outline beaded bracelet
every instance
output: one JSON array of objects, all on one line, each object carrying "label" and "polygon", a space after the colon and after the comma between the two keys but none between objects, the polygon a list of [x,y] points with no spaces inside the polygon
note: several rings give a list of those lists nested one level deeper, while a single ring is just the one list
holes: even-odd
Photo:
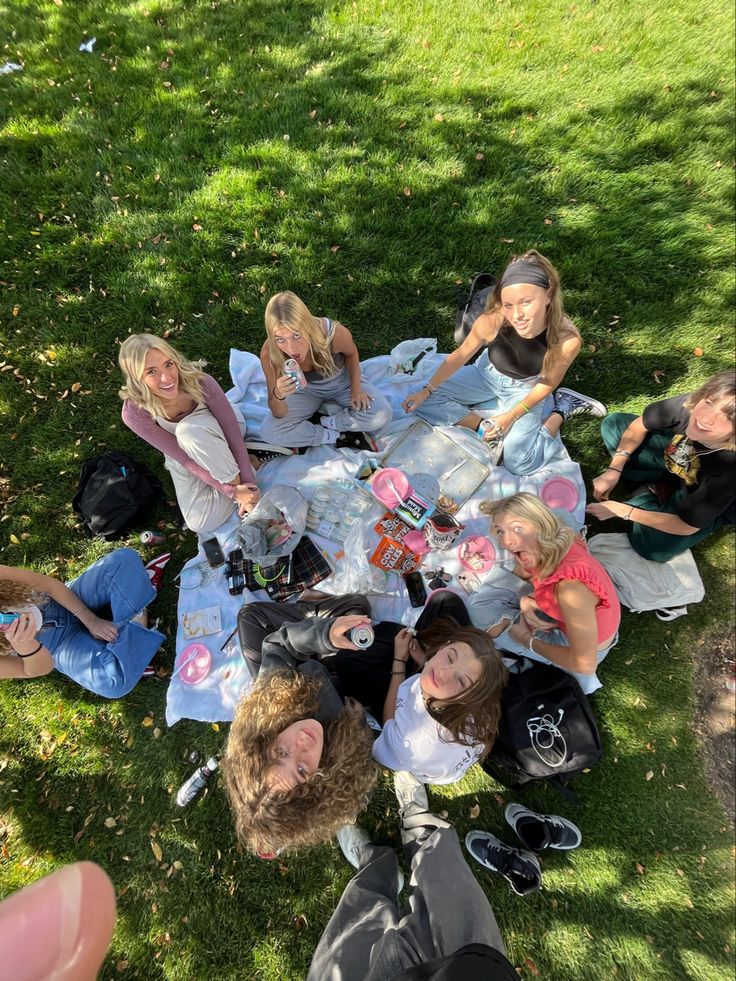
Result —
[{"label": "beaded bracelet", "polygon": [[405,677],[406,676],[406,672],[405,671],[399,672],[392,671],[391,674],[393,676],[401,676]]},{"label": "beaded bracelet", "polygon": [[430,394],[433,394],[436,390],[434,386],[428,380],[423,386],[423,388],[427,389]]}]

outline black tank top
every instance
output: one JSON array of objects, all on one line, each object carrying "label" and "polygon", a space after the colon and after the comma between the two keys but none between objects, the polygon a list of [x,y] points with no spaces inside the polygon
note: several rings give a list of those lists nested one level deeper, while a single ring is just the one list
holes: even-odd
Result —
[{"label": "black tank top", "polygon": [[526,379],[540,374],[544,358],[547,352],[547,329],[533,339],[523,339],[511,325],[505,324],[500,328],[496,337],[487,347],[490,362],[500,373],[515,379]]}]

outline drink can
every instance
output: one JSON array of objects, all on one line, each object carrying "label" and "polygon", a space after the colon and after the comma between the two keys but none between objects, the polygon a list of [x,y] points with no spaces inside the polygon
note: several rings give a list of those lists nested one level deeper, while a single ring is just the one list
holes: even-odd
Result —
[{"label": "drink can", "polygon": [[372,627],[368,625],[362,625],[353,628],[350,632],[349,637],[350,641],[359,649],[366,649],[373,644],[375,637]]},{"label": "drink can", "polygon": [[149,530],[147,530],[140,534],[140,542],[145,545],[156,544],[161,544],[165,542],[165,536]]},{"label": "drink can", "polygon": [[284,373],[296,383],[298,389],[305,389],[307,382],[303,372],[298,363],[295,359],[288,359],[283,362]]}]

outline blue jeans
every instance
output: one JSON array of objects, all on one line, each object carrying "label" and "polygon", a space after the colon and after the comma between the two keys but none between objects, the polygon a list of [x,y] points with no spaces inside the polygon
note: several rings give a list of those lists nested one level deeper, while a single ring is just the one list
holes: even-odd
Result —
[{"label": "blue jeans", "polygon": [[[478,413],[485,416],[505,412],[521,401],[538,382],[538,376],[525,379],[514,379],[502,374],[491,364],[486,349],[475,363],[463,367],[431,394],[416,411],[416,415],[435,425],[454,425],[472,410],[493,410]],[[567,458],[561,439],[552,435],[541,424],[553,409],[553,399],[551,395],[515,422],[504,441],[503,466],[512,473],[519,475],[531,474],[550,465],[555,461]]]},{"label": "blue jeans", "polygon": [[95,639],[73,614],[51,599],[42,607],[43,623],[38,638],[49,650],[57,670],[71,678],[91,692],[109,698],[122,697],[132,690],[164,639],[161,633],[129,621],[144,610],[156,595],[142,560],[137,552],[129,548],[120,548],[97,561],[67,586],[96,614],[114,622],[118,628],[118,637],[109,643]]},{"label": "blue jeans", "polygon": [[[510,637],[508,628],[494,642],[503,656],[503,651],[508,651],[545,664],[551,664],[566,671],[576,678],[585,694],[590,694],[599,689],[602,685],[596,673],[592,674],[584,674],[571,671],[530,650],[522,644]],[[558,628],[554,628],[547,631],[542,631],[535,634],[535,640],[550,644],[569,647],[569,640],[566,634]],[[618,631],[609,646],[602,650],[597,652],[597,660],[599,665],[619,640]]]}]

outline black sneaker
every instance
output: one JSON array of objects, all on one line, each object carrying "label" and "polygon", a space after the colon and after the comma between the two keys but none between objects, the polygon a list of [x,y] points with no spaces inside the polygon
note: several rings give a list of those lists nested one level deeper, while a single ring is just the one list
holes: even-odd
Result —
[{"label": "black sneaker", "polygon": [[590,397],[566,388],[558,388],[554,394],[554,411],[559,413],[565,421],[574,416],[586,414],[601,418],[607,416],[607,409],[604,404]]},{"label": "black sneaker", "polygon": [[539,889],[541,885],[541,867],[536,857],[532,852],[522,850],[506,844],[490,833],[479,831],[472,831],[467,834],[465,844],[468,851],[480,864],[491,871],[500,873],[508,882],[513,892],[520,896],[525,896]]},{"label": "black sneaker", "polygon": [[377,453],[378,447],[374,440],[364,433],[358,431],[342,432],[333,445],[337,448],[347,448],[357,450],[369,450]]},{"label": "black sneaker", "polygon": [[548,848],[563,850],[573,850],[581,844],[582,836],[578,827],[568,820],[556,815],[544,815],[534,812],[520,804],[510,803],[505,808],[504,815],[507,822],[514,830],[523,845],[535,852],[540,852]]},{"label": "black sneaker", "polygon": [[283,459],[295,454],[294,449],[275,444],[271,444],[259,441],[255,441],[245,440],[245,446],[248,453],[264,464],[275,459]]}]

